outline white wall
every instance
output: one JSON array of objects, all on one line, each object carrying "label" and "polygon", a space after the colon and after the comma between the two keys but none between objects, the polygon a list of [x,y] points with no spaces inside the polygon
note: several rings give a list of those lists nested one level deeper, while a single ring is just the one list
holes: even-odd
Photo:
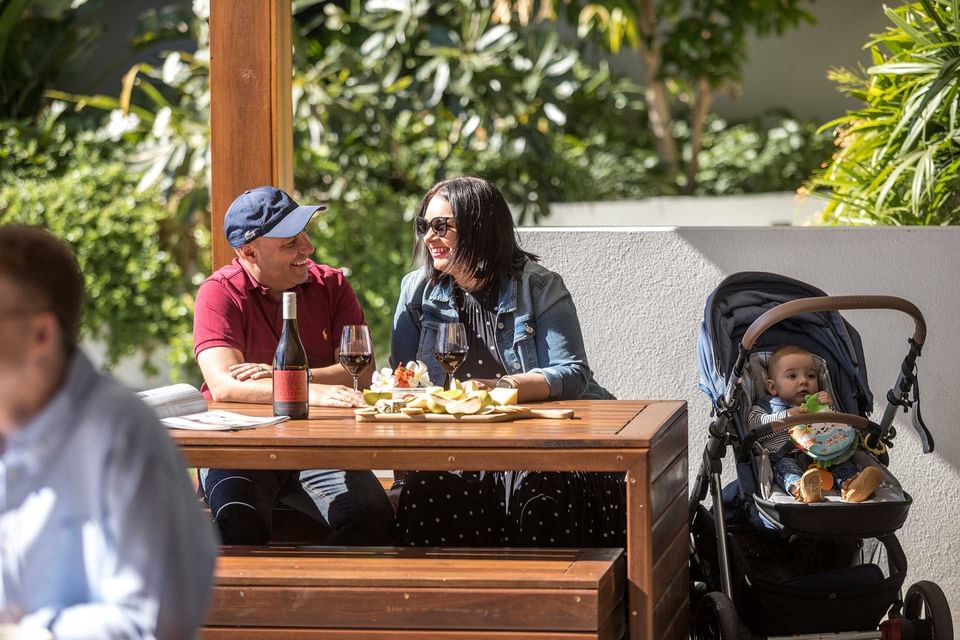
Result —
[{"label": "white wall", "polygon": [[815,197],[798,198],[794,192],[772,192],[755,194],[711,197],[691,196],[670,196],[633,200],[567,203],[551,203],[549,216],[542,223],[552,227],[591,226],[658,226],[663,225],[687,227],[697,226],[801,226],[812,223],[816,216],[824,207],[826,201]]},{"label": "white wall", "polygon": [[[924,418],[936,441],[936,452],[923,456],[911,425],[898,417],[899,435],[890,467],[915,499],[911,514],[899,535],[909,560],[908,584],[925,578],[941,584],[952,606],[956,629],[960,629],[960,436],[957,431],[960,401],[956,388],[960,373],[960,228],[631,228],[525,228],[520,231],[523,247],[541,255],[546,266],[562,274],[576,302],[591,364],[599,380],[619,397],[629,399],[682,399],[688,402],[690,432],[689,455],[691,477],[695,476],[706,439],[710,404],[699,390],[695,343],[706,298],[723,277],[742,270],[773,271],[808,282],[832,294],[883,294],[904,297],[919,306],[928,325],[927,341],[919,362]],[[896,312],[844,312],[863,338],[871,388],[879,403],[895,380],[913,330],[912,319]]]}]

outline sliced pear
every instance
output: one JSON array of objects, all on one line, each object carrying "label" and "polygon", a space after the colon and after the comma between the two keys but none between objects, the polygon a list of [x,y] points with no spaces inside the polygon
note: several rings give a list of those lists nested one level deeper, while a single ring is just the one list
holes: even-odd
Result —
[{"label": "sliced pear", "polygon": [[469,395],[474,392],[479,390],[477,382],[473,380],[469,380],[464,382],[462,386],[464,391]]},{"label": "sliced pear", "polygon": [[516,389],[501,387],[497,387],[490,390],[488,393],[491,400],[498,405],[516,405],[518,401],[518,390]]},{"label": "sliced pear", "polygon": [[486,406],[492,403],[488,390],[475,390],[467,393],[467,399],[479,399],[481,402],[481,406]]},{"label": "sliced pear", "polygon": [[446,407],[452,401],[437,394],[426,394],[427,404],[427,408],[433,413],[447,413]]},{"label": "sliced pear", "polygon": [[419,396],[409,401],[406,406],[407,408],[416,409],[421,409],[421,410],[429,408],[428,402],[428,398],[426,394],[420,394]]},{"label": "sliced pear", "polygon": [[478,413],[482,407],[482,402],[477,398],[471,398],[457,401],[452,401],[447,404],[447,412],[456,415],[470,415]]},{"label": "sliced pear", "polygon": [[466,396],[465,391],[461,388],[459,389],[453,389],[442,391],[434,395],[436,395],[449,400],[463,400]]}]

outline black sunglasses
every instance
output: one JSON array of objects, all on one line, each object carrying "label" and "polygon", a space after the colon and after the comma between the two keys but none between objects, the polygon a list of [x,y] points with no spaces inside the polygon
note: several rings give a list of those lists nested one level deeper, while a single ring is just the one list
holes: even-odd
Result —
[{"label": "black sunglasses", "polygon": [[433,229],[437,236],[443,238],[446,234],[448,229],[455,228],[448,222],[454,219],[451,217],[436,217],[428,221],[422,216],[415,217],[416,232],[420,235],[425,235],[427,231],[428,227]]}]

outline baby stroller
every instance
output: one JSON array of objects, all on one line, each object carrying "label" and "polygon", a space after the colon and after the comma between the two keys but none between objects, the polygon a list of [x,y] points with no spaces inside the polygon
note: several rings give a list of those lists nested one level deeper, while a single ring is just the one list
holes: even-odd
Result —
[{"label": "baby stroller", "polygon": [[[920,414],[916,364],[926,335],[922,313],[907,300],[885,296],[829,296],[813,286],[776,274],[746,271],[726,278],[708,298],[698,345],[701,386],[714,403],[708,441],[690,499],[691,637],[723,640],[786,637],[802,640],[829,637],[835,640],[953,638],[951,612],[941,588],[931,581],[917,582],[901,597],[907,562],[895,533],[906,520],[912,499],[886,467],[888,451],[896,435],[892,422],[897,409],[913,409],[913,423],[926,454],[935,446]],[[839,496],[826,494],[822,502],[803,504],[782,490],[773,480],[768,443],[785,436],[784,429],[799,424],[841,423],[856,428],[862,443],[853,458],[858,467],[880,463],[883,482],[871,499],[859,503],[843,502]],[[831,391],[835,412],[797,415],[751,431],[746,418],[765,385],[767,359],[776,348],[790,343],[815,355],[821,389]],[[868,420],[873,405],[859,333],[838,314],[845,309],[892,309],[911,315],[916,327],[880,423]],[[733,449],[737,481],[724,488],[720,473],[728,444]],[[703,504],[709,491],[712,496],[712,511]]]}]

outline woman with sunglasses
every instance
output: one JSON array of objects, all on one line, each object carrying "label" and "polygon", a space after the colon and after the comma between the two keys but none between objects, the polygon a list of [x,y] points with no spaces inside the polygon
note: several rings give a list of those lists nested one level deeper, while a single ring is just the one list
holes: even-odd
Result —
[{"label": "woman with sunglasses", "polygon": [[[391,360],[392,365],[418,359],[427,364],[432,381],[443,380],[443,372],[433,353],[439,323],[460,322],[466,326],[469,347],[465,362],[457,369],[457,377],[486,387],[505,386],[517,389],[520,402],[571,399],[613,399],[595,380],[587,363],[576,308],[560,276],[538,264],[539,257],[520,248],[512,216],[500,191],[485,179],[459,176],[442,182],[430,189],[420,204],[415,222],[417,235],[416,254],[422,255],[423,267],[404,276],[394,321]],[[403,544],[463,546],[619,546],[625,539],[623,474],[534,472],[415,472],[399,480],[398,532]]]}]

